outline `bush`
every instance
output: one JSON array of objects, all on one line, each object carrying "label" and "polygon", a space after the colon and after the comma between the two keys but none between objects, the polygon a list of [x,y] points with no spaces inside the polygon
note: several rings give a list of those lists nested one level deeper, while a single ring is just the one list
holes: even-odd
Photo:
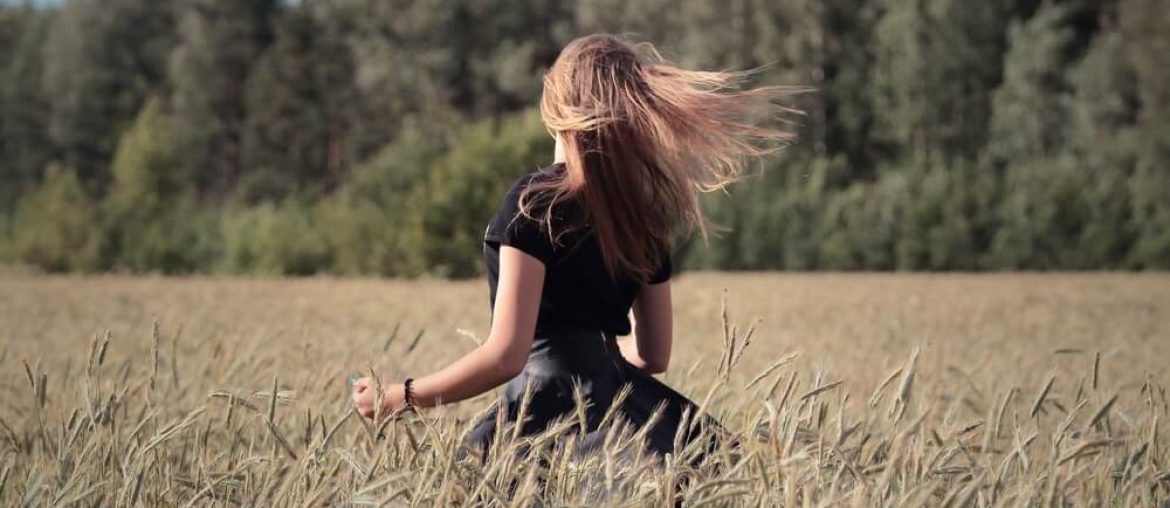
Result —
[{"label": "bush", "polygon": [[330,265],[330,252],[322,234],[315,221],[310,208],[296,201],[290,200],[277,205],[268,203],[249,208],[236,210],[223,215],[223,237],[224,247],[220,264],[221,270],[231,273],[249,273],[269,275],[310,275],[321,271]]},{"label": "bush", "polygon": [[987,229],[992,227],[994,207],[998,185],[994,175],[973,165],[960,164],[955,166],[938,168],[928,171],[911,169],[907,171],[910,188],[900,199],[903,203],[904,213],[900,221],[898,237],[895,247],[896,265],[899,270],[974,270],[983,267],[980,253],[985,252]]},{"label": "bush", "polygon": [[824,217],[819,235],[822,239],[820,256],[827,268],[849,270],[887,270],[895,267],[894,247],[898,234],[899,221],[904,212],[905,195],[911,191],[906,176],[898,172],[889,172],[873,184],[861,183],[852,185],[829,199],[824,208]]},{"label": "bush", "polygon": [[100,244],[98,208],[84,191],[75,171],[53,164],[46,168],[42,181],[34,190],[22,196],[17,205],[13,226],[13,251],[16,260],[49,271],[89,271],[99,269],[99,256]]},{"label": "bush", "polygon": [[[180,273],[199,271],[300,275],[322,272],[353,275],[468,277],[481,273],[482,229],[514,178],[550,163],[553,144],[535,111],[444,129],[405,128],[374,156],[353,168],[337,192],[310,201],[305,195],[252,203],[265,193],[241,193],[222,211],[196,199],[190,177],[176,171],[179,157],[168,115],[152,100],[122,137],[112,165],[113,179],[104,202],[91,201],[73,170],[49,166],[40,185],[21,199],[7,226],[0,221],[0,258],[55,271],[129,270]],[[1043,157],[1002,167],[959,161],[948,166],[900,165],[877,167],[875,180],[857,180],[844,158],[785,156],[723,192],[705,196],[702,203],[713,225],[709,243],[687,236],[677,248],[676,266],[688,268],[822,270],[923,270],[1166,268],[1170,265],[1170,208],[1165,197],[1166,172],[1158,165],[1160,145],[1151,145],[1143,158]]]},{"label": "bush", "polygon": [[1170,188],[1170,140],[1149,149],[1151,153],[1155,152],[1161,156],[1147,154],[1139,163],[1136,174],[1129,182],[1131,197],[1130,203],[1133,227],[1136,239],[1126,259],[1130,266],[1143,269],[1170,269],[1170,197],[1167,193]]},{"label": "bush", "polygon": [[356,167],[340,193],[332,199],[320,204],[316,210],[325,240],[333,254],[332,272],[347,274],[376,274],[386,276],[415,275],[426,270],[426,261],[411,240],[414,216],[417,211],[410,208],[413,194],[418,187],[423,186],[431,167],[442,157],[445,145],[441,136],[415,129],[407,129],[370,160]]},{"label": "bush", "polygon": [[488,220],[512,182],[520,175],[551,163],[554,143],[534,110],[526,114],[475,123],[461,130],[453,137],[451,150],[431,167],[425,182],[415,188],[407,208],[413,218],[409,243],[423,258],[428,271],[441,277],[467,277],[482,273],[482,236]]},{"label": "bush", "polygon": [[343,274],[415,275],[427,273],[445,277],[467,277],[481,273],[481,246],[483,229],[507,188],[516,177],[551,161],[553,142],[534,112],[475,123],[456,130],[446,139],[431,132],[408,128],[374,157],[356,168],[340,192],[313,205],[295,200],[229,209],[222,218],[223,247],[218,269],[231,273],[250,273],[303,275],[326,271]]},{"label": "bush", "polygon": [[1009,168],[997,212],[997,226],[989,254],[989,266],[998,269],[1026,269],[1049,270],[1072,267],[1072,262],[1077,258],[1081,235],[1089,219],[1089,211],[1084,199],[1085,177],[1066,162],[1042,159]]},{"label": "bush", "polygon": [[726,192],[715,192],[703,197],[703,207],[711,222],[712,230],[706,243],[697,238],[689,238],[682,247],[680,257],[688,267],[715,269],[783,269],[806,270],[820,267],[820,225],[826,198],[835,192],[841,175],[849,171],[842,157],[832,158],[785,158],[766,168],[750,172],[742,181],[732,185]]}]

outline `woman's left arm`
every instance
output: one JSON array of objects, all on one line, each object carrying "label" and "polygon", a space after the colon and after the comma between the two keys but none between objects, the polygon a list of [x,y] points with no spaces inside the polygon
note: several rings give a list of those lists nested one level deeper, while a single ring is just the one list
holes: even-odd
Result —
[{"label": "woman's left arm", "polygon": [[637,369],[650,374],[659,374],[665,372],[670,362],[673,337],[673,315],[670,280],[660,283],[643,285],[632,306],[631,313],[633,318],[634,332],[633,336],[618,341],[620,352],[627,362]]},{"label": "woman's left arm", "polygon": [[[454,402],[479,395],[513,378],[523,370],[533,342],[545,274],[545,266],[540,260],[518,249],[505,245],[500,246],[499,276],[491,326],[487,341],[445,368],[424,377],[415,378],[412,387],[415,405],[426,406]],[[376,395],[371,378],[362,378],[353,387],[352,398],[360,413],[368,418],[373,415]],[[405,405],[403,384],[384,384],[384,408],[396,409]]]}]

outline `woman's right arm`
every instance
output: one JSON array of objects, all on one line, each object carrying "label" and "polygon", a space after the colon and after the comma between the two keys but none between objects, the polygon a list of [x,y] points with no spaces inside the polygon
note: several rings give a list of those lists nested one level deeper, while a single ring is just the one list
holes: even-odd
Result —
[{"label": "woman's right arm", "polygon": [[619,346],[623,357],[637,369],[652,374],[664,373],[669,364],[672,345],[672,321],[673,317],[670,280],[657,284],[648,284],[643,286],[633,304],[634,332],[633,336],[619,341]]},{"label": "woman's right arm", "polygon": [[[462,400],[481,394],[511,379],[523,370],[532,347],[546,268],[543,262],[522,251],[504,244],[500,249],[498,290],[489,334],[485,343],[439,371],[416,379],[412,387],[413,402],[421,406],[429,406]],[[352,397],[359,412],[369,418],[375,413],[376,395],[372,378],[361,378],[354,387]],[[401,384],[391,383],[383,386],[384,397],[382,402],[387,410],[400,409],[405,403],[405,389]]]}]

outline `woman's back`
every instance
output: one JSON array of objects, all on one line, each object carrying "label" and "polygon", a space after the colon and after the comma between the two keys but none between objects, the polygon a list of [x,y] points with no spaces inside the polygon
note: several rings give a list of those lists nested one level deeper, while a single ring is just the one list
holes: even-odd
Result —
[{"label": "woman's back", "polygon": [[[542,261],[546,269],[537,326],[538,333],[545,330],[582,328],[600,330],[615,335],[628,335],[631,331],[628,313],[643,282],[634,274],[612,277],[607,271],[598,242],[578,202],[571,200],[560,201],[554,207],[551,225],[533,218],[543,216],[544,209],[526,213],[521,211],[520,198],[534,182],[563,176],[563,164],[556,164],[540,171],[522,176],[514,182],[487,227],[484,238],[484,255],[493,308],[497,290],[499,270],[499,250],[502,244],[512,246]],[[655,272],[645,283],[656,284],[670,279],[672,268],[670,257],[665,255]],[[546,200],[534,199],[538,206],[548,206]]]}]

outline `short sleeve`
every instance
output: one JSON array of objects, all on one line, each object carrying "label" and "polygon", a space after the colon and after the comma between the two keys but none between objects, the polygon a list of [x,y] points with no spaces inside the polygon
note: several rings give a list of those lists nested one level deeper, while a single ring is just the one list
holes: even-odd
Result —
[{"label": "short sleeve", "polygon": [[647,283],[652,285],[664,283],[670,279],[673,273],[673,266],[671,256],[666,254],[657,271],[655,271],[648,280]]},{"label": "short sleeve", "polygon": [[518,179],[505,196],[488,226],[484,237],[484,241],[512,247],[529,254],[548,266],[553,257],[552,244],[547,232],[538,218],[532,218],[520,212],[520,199],[531,180],[531,175]]}]

